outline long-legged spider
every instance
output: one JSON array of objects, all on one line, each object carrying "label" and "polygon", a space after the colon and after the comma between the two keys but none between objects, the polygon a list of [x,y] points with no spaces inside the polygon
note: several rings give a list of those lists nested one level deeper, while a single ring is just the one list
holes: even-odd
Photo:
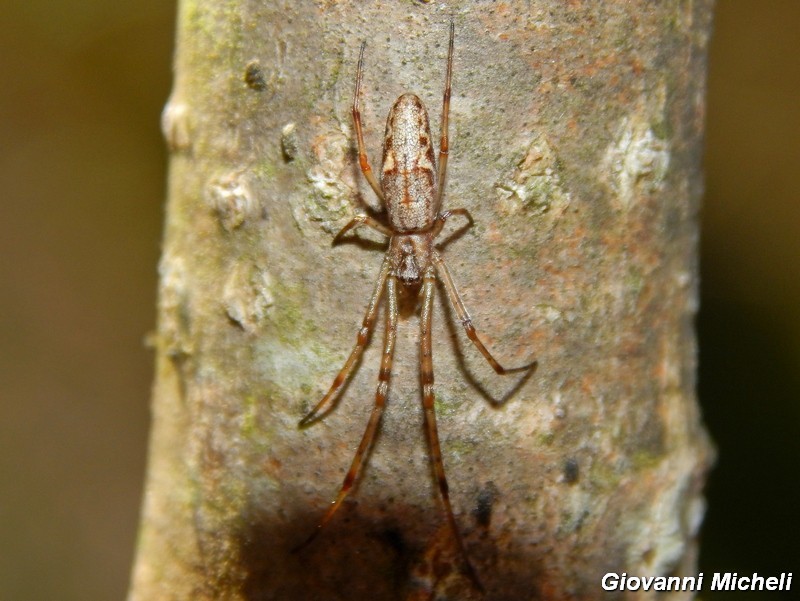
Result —
[{"label": "long-legged spider", "polygon": [[388,226],[364,214],[357,215],[336,236],[334,242],[338,242],[348,232],[362,226],[367,226],[387,236],[389,245],[354,348],[326,394],[300,422],[301,428],[325,416],[352,372],[368,341],[384,289],[387,299],[384,345],[374,406],[366,429],[338,494],[312,534],[300,547],[307,545],[331,519],[348,494],[357,478],[380,422],[388,392],[395,344],[398,313],[398,284],[417,296],[422,293],[420,345],[420,364],[424,418],[431,459],[448,522],[469,575],[480,586],[463,544],[452,509],[441,453],[434,408],[434,378],[431,348],[431,322],[435,280],[438,275],[468,337],[499,375],[535,368],[537,361],[512,369],[506,369],[494,358],[479,338],[447,267],[434,244],[448,218],[454,215],[464,216],[472,226],[473,220],[467,209],[461,208],[440,212],[448,158],[448,125],[454,40],[454,27],[451,22],[437,174],[427,110],[415,94],[404,94],[397,99],[389,113],[385,132],[380,184],[375,178],[366,155],[359,104],[365,42],[361,44],[352,110],[357,138],[360,168],[374,192],[386,206]]}]

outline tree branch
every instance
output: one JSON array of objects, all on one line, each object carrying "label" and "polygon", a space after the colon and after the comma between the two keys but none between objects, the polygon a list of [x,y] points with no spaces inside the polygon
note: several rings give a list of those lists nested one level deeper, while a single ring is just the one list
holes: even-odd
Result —
[{"label": "tree branch", "polygon": [[379,220],[382,211],[359,170],[350,107],[359,44],[366,39],[361,107],[369,159],[378,160],[386,112],[399,94],[413,90],[427,104],[437,133],[450,19],[456,23],[448,178],[443,209],[468,208],[476,224],[442,250],[482,338],[506,366],[538,358],[537,373],[498,376],[467,341],[440,288],[433,316],[433,350],[440,437],[454,509],[468,551],[490,599],[597,599],[605,572],[691,575],[695,568],[695,538],[703,512],[701,489],[713,453],[700,421],[694,394],[696,350],[692,321],[697,305],[697,209],[702,186],[699,165],[710,2],[540,2],[298,3],[183,0],[180,5],[174,91],[164,112],[164,129],[172,154],[161,280],[150,465],[130,601],[173,599],[391,599],[482,598],[460,572],[428,459],[419,400],[418,317],[410,300],[400,320],[390,395],[377,443],[359,486],[314,543],[296,553],[290,550],[310,534],[339,486],[367,421],[380,362],[380,344],[371,344],[333,413],[301,431],[297,421],[321,398],[348,354],[381,264],[382,243],[331,244],[333,234],[365,206]]}]

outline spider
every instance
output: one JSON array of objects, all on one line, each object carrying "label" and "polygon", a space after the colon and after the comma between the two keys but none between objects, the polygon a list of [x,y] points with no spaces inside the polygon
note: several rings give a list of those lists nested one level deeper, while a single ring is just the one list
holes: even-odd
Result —
[{"label": "spider", "polygon": [[333,239],[336,244],[349,232],[363,226],[369,227],[388,237],[388,248],[355,345],[328,391],[319,402],[299,423],[301,428],[325,417],[352,372],[370,337],[380,301],[385,290],[387,302],[384,345],[374,405],[368,424],[339,492],[311,535],[300,547],[309,543],[331,519],[351,490],[373,441],[384,410],[391,375],[398,316],[398,287],[405,288],[412,298],[421,298],[420,366],[425,426],[433,468],[448,523],[468,573],[476,584],[481,587],[469,560],[453,514],[441,453],[434,408],[434,377],[431,348],[431,329],[432,307],[436,277],[440,279],[468,337],[499,375],[536,368],[537,361],[512,369],[506,369],[494,358],[479,338],[446,264],[436,248],[435,241],[449,217],[456,215],[465,217],[470,227],[474,221],[466,208],[459,208],[440,212],[449,151],[448,130],[454,39],[454,26],[451,22],[441,125],[440,145],[437,171],[426,108],[416,95],[408,93],[399,97],[389,112],[384,139],[380,184],[373,173],[365,149],[359,105],[365,42],[360,47],[352,112],[357,137],[359,164],[365,178],[377,196],[385,205],[388,217],[388,226],[364,214],[356,215]]}]

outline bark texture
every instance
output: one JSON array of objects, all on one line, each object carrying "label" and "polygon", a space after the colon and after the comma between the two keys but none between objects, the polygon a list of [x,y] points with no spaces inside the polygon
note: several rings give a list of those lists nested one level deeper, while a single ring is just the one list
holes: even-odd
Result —
[{"label": "bark texture", "polygon": [[[599,585],[603,574],[692,575],[696,566],[695,540],[704,510],[701,488],[713,454],[698,413],[695,395],[698,207],[705,71],[711,4],[708,0],[572,2],[287,2],[260,0],[181,0],[174,86],[162,123],[172,153],[161,279],[150,462],[130,601],[221,599],[650,599],[654,593],[605,593]],[[376,169],[386,114],[399,94],[413,90],[427,104],[437,136],[450,19],[456,28],[449,173],[444,208],[467,207],[477,223],[443,250],[483,340],[507,366],[539,358],[535,374],[497,377],[468,342],[440,290],[434,316],[434,356],[440,436],[457,519],[487,594],[483,596],[461,577],[428,462],[419,393],[417,317],[410,303],[400,324],[390,396],[379,437],[359,486],[318,539],[299,552],[291,552],[312,530],[340,485],[372,408],[383,322],[336,410],[314,426],[299,431],[296,423],[327,389],[351,348],[381,262],[380,240],[331,246],[333,234],[359,210],[381,210],[358,170],[350,111],[359,44],[367,39],[362,101],[367,147]],[[681,599],[692,595],[674,592],[658,598]]]}]

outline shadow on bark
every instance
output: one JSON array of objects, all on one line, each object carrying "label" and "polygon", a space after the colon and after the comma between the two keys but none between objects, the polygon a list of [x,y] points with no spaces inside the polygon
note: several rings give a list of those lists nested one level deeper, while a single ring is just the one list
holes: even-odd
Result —
[{"label": "shadow on bark", "polygon": [[[541,564],[534,554],[522,559],[530,568],[526,573],[498,574],[493,570],[499,550],[489,533],[493,503],[498,494],[497,488],[490,481],[474,493],[475,503],[468,519],[462,518],[466,545],[486,590],[485,596],[478,593],[458,566],[459,560],[443,519],[439,529],[431,528],[430,512],[396,503],[390,509],[357,502],[348,502],[334,521],[310,544],[296,551],[299,533],[309,532],[319,518],[319,511],[297,513],[289,520],[279,523],[267,513],[251,506],[247,526],[235,539],[245,574],[240,594],[249,601],[265,601],[275,599],[351,600],[372,599],[399,601],[446,598],[471,599],[540,599],[539,588],[541,577],[537,566]],[[421,524],[410,533],[406,523]]]}]

